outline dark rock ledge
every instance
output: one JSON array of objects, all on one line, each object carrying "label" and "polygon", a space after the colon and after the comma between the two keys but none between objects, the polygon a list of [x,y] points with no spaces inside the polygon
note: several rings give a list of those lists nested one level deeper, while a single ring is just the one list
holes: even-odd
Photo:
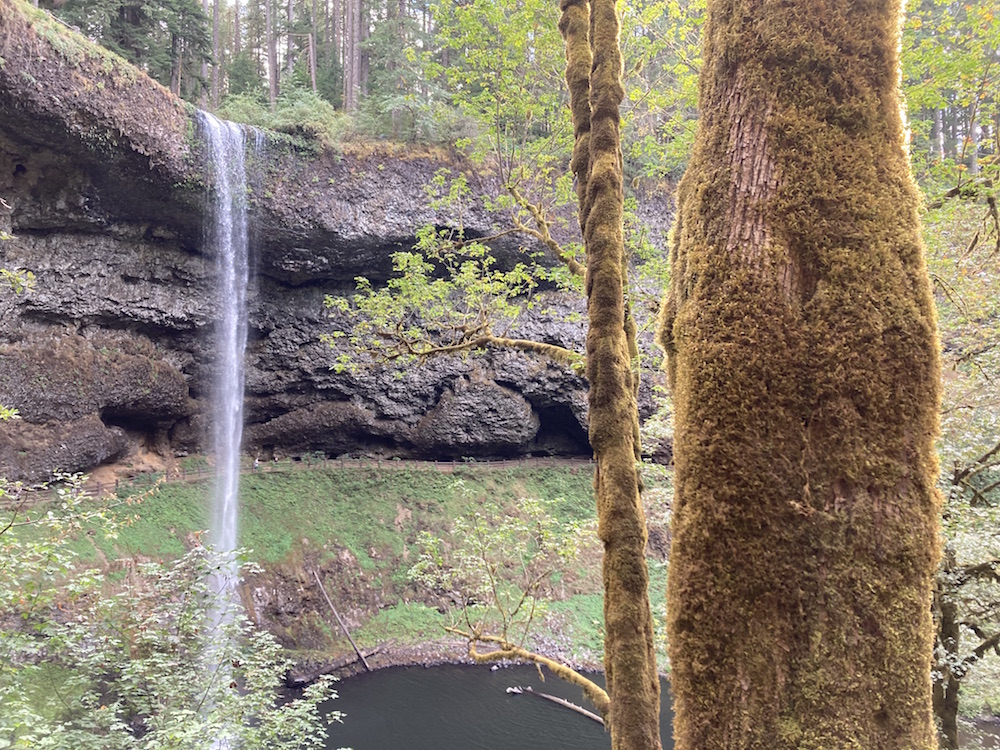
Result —
[{"label": "dark rock ledge", "polygon": [[[206,451],[214,360],[210,335],[216,306],[215,263],[203,240],[209,178],[203,170],[196,111],[118,57],[95,46],[20,0],[0,0],[0,195],[12,209],[0,209],[0,227],[17,238],[0,244],[0,265],[32,270],[37,282],[29,295],[0,294],[0,403],[19,408],[22,420],[0,424],[0,474],[28,480],[43,480],[52,470],[89,471],[102,464],[156,467],[190,451]],[[331,327],[322,305],[324,292],[349,290],[358,274],[381,280],[389,273],[391,252],[411,245],[418,226],[449,226],[455,218],[430,205],[423,187],[440,168],[463,170],[477,189],[487,189],[490,177],[442,151],[345,147],[342,153],[311,151],[269,135],[264,157],[252,166],[260,182],[254,192],[257,275],[250,297],[245,451],[263,457],[314,451],[430,458],[587,454],[585,382],[568,370],[541,359],[510,353],[438,360],[398,378],[383,370],[335,374],[334,357],[319,337]],[[583,325],[572,321],[583,309],[580,299],[550,294],[543,313],[524,319],[524,329],[553,343],[582,348]],[[493,232],[498,219],[474,204],[462,218],[470,235]],[[495,248],[505,263],[524,252],[515,240]]]}]

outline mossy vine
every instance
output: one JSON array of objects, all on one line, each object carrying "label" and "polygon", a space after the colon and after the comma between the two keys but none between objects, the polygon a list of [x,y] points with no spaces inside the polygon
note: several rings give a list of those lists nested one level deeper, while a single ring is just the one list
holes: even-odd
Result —
[{"label": "mossy vine", "polygon": [[586,347],[589,409],[589,435],[596,463],[595,490],[598,512],[598,534],[604,546],[603,564],[605,641],[605,668],[609,697],[609,724],[614,750],[659,750],[659,690],[651,614],[647,594],[649,576],[645,558],[646,532],[637,462],[639,451],[635,375],[633,371],[635,333],[625,299],[625,261],[623,231],[623,180],[619,108],[624,96],[616,0],[562,0],[560,28],[566,42],[567,72],[576,141],[571,165],[578,184],[579,213],[586,249],[586,285],[589,324]]}]

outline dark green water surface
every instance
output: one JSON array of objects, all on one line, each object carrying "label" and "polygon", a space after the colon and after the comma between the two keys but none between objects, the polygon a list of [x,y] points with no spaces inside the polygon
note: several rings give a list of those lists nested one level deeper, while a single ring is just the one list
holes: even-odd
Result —
[{"label": "dark green water surface", "polygon": [[[326,707],[344,713],[344,723],[331,725],[328,749],[347,747],[357,750],[609,750],[611,741],[601,725],[568,709],[530,695],[509,695],[504,690],[509,686],[532,686],[534,690],[560,696],[588,708],[580,690],[548,675],[543,683],[534,667],[521,666],[491,671],[489,667],[448,665],[435,667],[401,667],[385,669],[343,680],[336,686],[340,697]],[[661,732],[665,750],[672,746],[666,681],[662,681],[663,701]]]}]

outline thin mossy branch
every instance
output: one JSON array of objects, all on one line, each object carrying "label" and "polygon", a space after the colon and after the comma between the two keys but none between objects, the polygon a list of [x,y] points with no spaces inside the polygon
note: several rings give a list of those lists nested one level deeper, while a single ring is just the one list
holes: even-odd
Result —
[{"label": "thin mossy branch", "polygon": [[[607,723],[610,712],[610,699],[607,692],[591,680],[565,664],[510,643],[503,638],[449,627],[446,631],[464,638],[468,641],[468,656],[478,663],[491,663],[507,659],[527,662],[546,667],[556,676],[564,681],[582,688],[586,697]],[[494,644],[500,648],[480,654],[476,647],[477,643]]]},{"label": "thin mossy branch", "polygon": [[587,372],[589,383],[589,434],[596,461],[595,492],[598,511],[598,535],[604,546],[603,566],[605,639],[605,673],[611,700],[608,721],[614,750],[659,750],[659,685],[653,641],[652,616],[647,595],[649,577],[645,559],[646,532],[636,460],[638,421],[625,295],[624,201],[619,109],[624,95],[616,0],[562,0],[559,28],[564,37],[567,61],[566,73],[574,124],[575,145],[571,168],[576,179],[587,266],[585,284],[588,303]]},{"label": "thin mossy branch", "polygon": [[566,78],[570,95],[570,103],[574,132],[574,145],[571,162],[571,171],[574,176],[579,207],[579,220],[581,231],[585,231],[588,209],[586,196],[589,174],[591,117],[590,104],[590,75],[592,63],[592,55],[589,38],[590,8],[588,0],[560,0],[561,15],[559,29],[565,41],[566,55]]},{"label": "thin mossy branch", "polygon": [[539,354],[548,358],[559,364],[565,365],[577,371],[584,367],[584,357],[577,352],[557,345],[528,339],[522,339],[498,336],[488,333],[470,338],[466,338],[450,344],[434,344],[427,341],[416,342],[405,338],[393,338],[394,342],[399,343],[404,349],[386,353],[385,358],[390,361],[409,356],[425,359],[436,356],[490,348],[504,348]]},{"label": "thin mossy branch", "polygon": [[988,497],[991,493],[1000,488],[1000,479],[979,490],[984,497],[984,498]]},{"label": "thin mossy branch", "polygon": [[939,288],[943,292],[950,302],[965,315],[968,316],[968,310],[964,300],[954,287],[942,278],[936,274],[930,274],[930,278],[935,287]]},{"label": "thin mossy branch", "polygon": [[579,276],[585,276],[586,268],[568,253],[563,248],[551,235],[548,222],[545,218],[541,209],[538,205],[529,201],[515,185],[508,185],[507,190],[517,205],[529,212],[538,229],[533,229],[522,222],[515,214],[512,218],[517,230],[534,237],[543,243],[567,268],[573,274]]}]

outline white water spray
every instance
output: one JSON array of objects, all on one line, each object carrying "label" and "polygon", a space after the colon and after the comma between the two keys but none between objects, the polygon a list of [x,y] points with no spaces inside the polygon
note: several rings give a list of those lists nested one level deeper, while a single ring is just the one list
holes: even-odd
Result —
[{"label": "white water spray", "polygon": [[[216,595],[211,615],[214,630],[231,623],[239,605],[236,589],[239,572],[235,556],[238,528],[238,493],[243,422],[244,358],[247,336],[247,313],[246,302],[249,274],[248,187],[246,172],[246,130],[241,126],[201,112],[200,120],[207,147],[214,190],[211,203],[212,224],[206,238],[216,258],[217,278],[217,317],[213,344],[216,355],[216,374],[213,389],[213,448],[216,464],[216,481],[213,498],[210,540],[223,562],[210,584]],[[227,736],[214,739],[212,748],[230,748]],[[255,154],[261,150],[262,140],[259,133],[252,131],[256,137],[254,145]],[[209,662],[218,662],[218,651],[209,648]],[[225,673],[216,675],[216,680],[227,680]],[[215,669],[226,669],[226,664],[215,664]]]},{"label": "white water spray", "polygon": [[[213,391],[213,448],[216,464],[216,484],[214,494],[210,538],[214,547],[228,562],[219,573],[213,586],[219,595],[214,624],[229,620],[236,605],[235,586],[238,573],[233,553],[237,546],[240,457],[243,424],[244,356],[247,337],[247,315],[246,302],[249,273],[248,189],[245,155],[247,147],[246,130],[241,126],[202,112],[201,123],[206,140],[214,189],[211,206],[212,225],[207,237],[215,257],[218,277],[217,317],[214,341],[216,357],[216,373]],[[255,152],[259,151],[262,142],[256,131],[250,131],[257,136],[253,145]]]}]

